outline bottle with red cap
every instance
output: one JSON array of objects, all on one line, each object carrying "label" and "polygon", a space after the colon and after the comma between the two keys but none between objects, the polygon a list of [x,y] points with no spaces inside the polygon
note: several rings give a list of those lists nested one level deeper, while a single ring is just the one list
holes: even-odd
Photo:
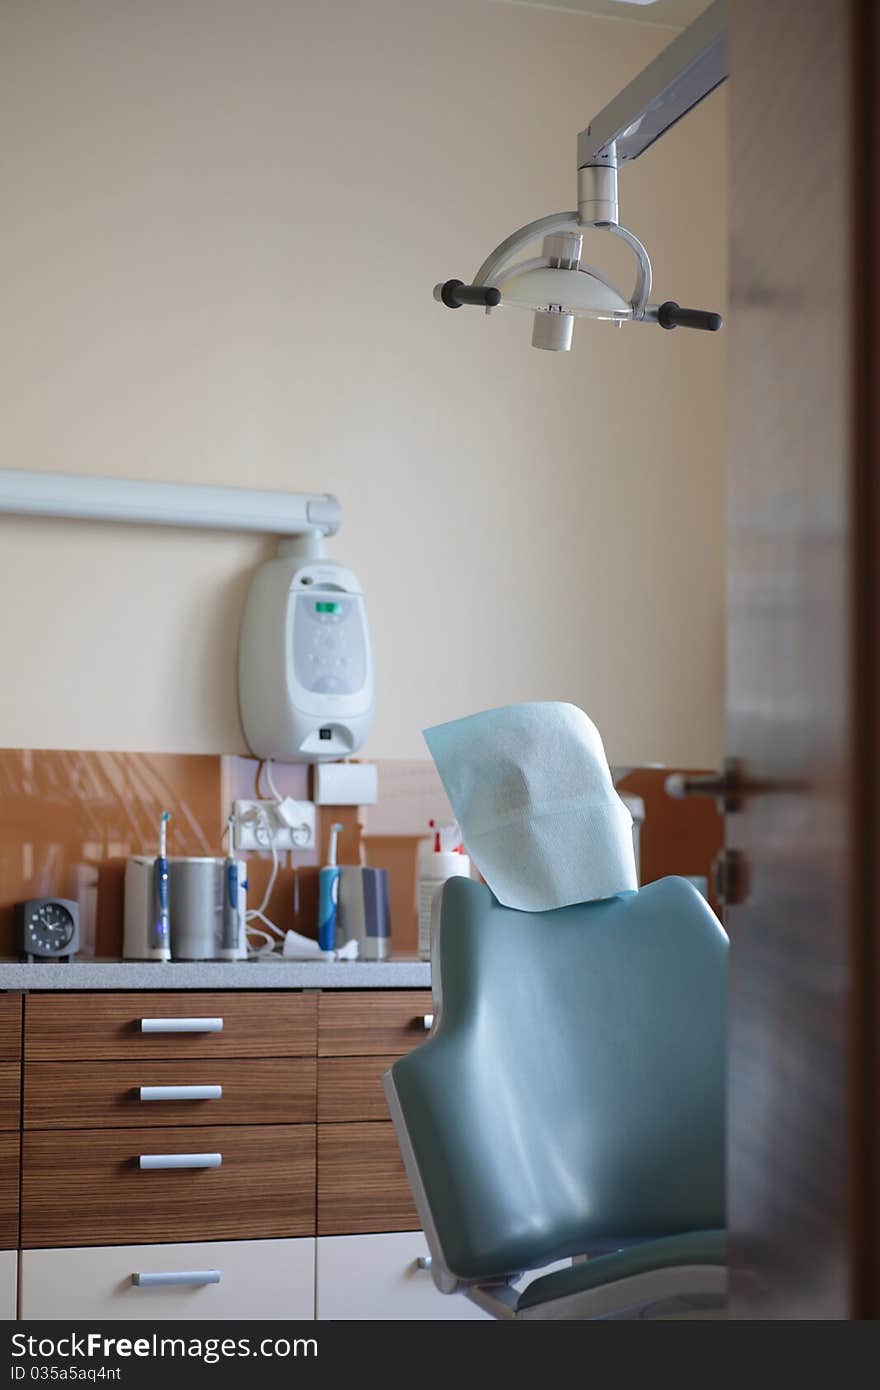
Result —
[{"label": "bottle with red cap", "polygon": [[470,877],[470,860],[463,848],[459,826],[453,822],[438,826],[433,819],[428,823],[433,833],[431,844],[423,848],[419,855],[418,868],[418,946],[420,959],[431,959],[432,931],[432,910],[439,899],[443,884],[450,878],[456,876]]}]

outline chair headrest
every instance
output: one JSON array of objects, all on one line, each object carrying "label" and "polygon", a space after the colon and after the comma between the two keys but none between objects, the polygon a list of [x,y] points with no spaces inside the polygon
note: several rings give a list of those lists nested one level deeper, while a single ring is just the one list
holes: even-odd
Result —
[{"label": "chair headrest", "polygon": [[638,888],[630,812],[615,790],[600,735],[586,714],[571,703],[539,702],[501,707],[428,729],[424,735],[452,805],[470,855],[500,904],[520,910],[541,911],[605,898]]}]

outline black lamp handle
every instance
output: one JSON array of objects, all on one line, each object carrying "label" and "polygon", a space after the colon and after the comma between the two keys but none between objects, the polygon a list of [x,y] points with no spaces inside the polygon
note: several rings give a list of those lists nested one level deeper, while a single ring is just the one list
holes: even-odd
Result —
[{"label": "black lamp handle", "polygon": [[450,279],[438,287],[437,297],[449,308],[458,308],[466,304],[489,308],[497,307],[501,300],[501,293],[496,287],[481,285],[467,285],[456,279]]},{"label": "black lamp handle", "polygon": [[717,332],[722,326],[723,320],[721,315],[714,312],[680,307],[675,301],[666,301],[657,309],[657,322],[665,329],[673,329],[679,326],[711,332]]}]

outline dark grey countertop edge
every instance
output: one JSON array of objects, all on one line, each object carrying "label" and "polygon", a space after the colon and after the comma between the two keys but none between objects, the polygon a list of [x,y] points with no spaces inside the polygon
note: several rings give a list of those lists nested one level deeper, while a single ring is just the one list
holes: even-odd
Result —
[{"label": "dark grey countertop edge", "polygon": [[138,990],[307,989],[381,989],[430,987],[430,963],[412,959],[392,960],[381,962],[286,961],[224,962],[173,962],[165,964],[130,961],[41,962],[32,964],[9,961],[0,963],[0,991],[55,990]]}]

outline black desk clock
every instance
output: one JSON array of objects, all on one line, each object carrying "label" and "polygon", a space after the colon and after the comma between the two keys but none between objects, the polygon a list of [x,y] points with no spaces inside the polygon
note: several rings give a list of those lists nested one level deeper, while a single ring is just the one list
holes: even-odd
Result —
[{"label": "black desk clock", "polygon": [[80,946],[79,919],[79,904],[72,900],[46,897],[15,904],[15,931],[17,948],[24,959],[30,962],[45,960],[71,960]]}]

